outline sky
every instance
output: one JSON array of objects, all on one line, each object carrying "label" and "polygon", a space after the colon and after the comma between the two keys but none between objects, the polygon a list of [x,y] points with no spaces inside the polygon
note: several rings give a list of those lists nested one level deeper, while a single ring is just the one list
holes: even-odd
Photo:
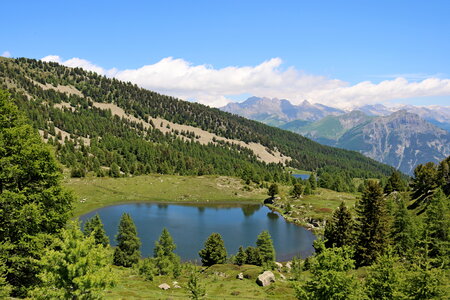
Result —
[{"label": "sky", "polygon": [[284,98],[298,104],[304,100],[345,108],[367,104],[382,103],[389,105],[400,103],[418,105],[450,105],[450,1],[381,0],[303,1],[226,0],[190,1],[26,1],[3,1],[0,22],[0,55],[8,57],[25,57],[57,62],[73,67],[77,66],[163,93],[217,107],[233,101],[242,101],[251,96]]}]

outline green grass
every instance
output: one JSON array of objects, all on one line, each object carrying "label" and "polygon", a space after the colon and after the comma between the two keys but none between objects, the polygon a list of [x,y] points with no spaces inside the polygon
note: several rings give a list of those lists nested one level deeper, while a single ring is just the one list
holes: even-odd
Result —
[{"label": "green grass", "polygon": [[[206,299],[295,299],[293,290],[289,280],[283,280],[277,271],[273,271],[276,278],[276,282],[267,287],[261,287],[256,284],[256,277],[264,271],[261,267],[248,265],[240,266],[228,264],[216,265],[208,268],[200,267],[196,267],[202,270],[200,277],[201,284],[206,288]],[[165,276],[156,276],[154,281],[146,281],[132,269],[113,267],[113,271],[118,278],[118,282],[116,286],[106,291],[105,296],[106,299],[188,299],[190,293],[186,288],[188,280],[188,272],[186,269],[179,278],[175,279]],[[158,284],[167,283],[172,287],[175,280],[181,288],[172,288],[166,291],[159,289]],[[235,279],[240,272],[251,275],[243,280]]]},{"label": "green grass", "polygon": [[74,206],[74,215],[78,216],[98,208],[119,203],[147,201],[162,202],[179,202],[196,204],[199,203],[222,203],[224,204],[232,202],[247,203],[257,203],[267,198],[266,190],[257,188],[254,186],[245,186],[239,179],[221,176],[198,176],[194,177],[169,175],[149,175],[123,178],[100,178],[94,177],[78,179],[76,178],[67,179],[64,185],[74,192],[76,199]]}]

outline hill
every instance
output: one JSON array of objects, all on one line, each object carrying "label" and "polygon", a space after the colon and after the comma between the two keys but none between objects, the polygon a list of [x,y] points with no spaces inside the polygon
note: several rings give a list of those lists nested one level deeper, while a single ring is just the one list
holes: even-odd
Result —
[{"label": "hill", "polygon": [[180,100],[140,88],[135,85],[104,77],[92,72],[87,72],[79,68],[69,68],[58,64],[23,58],[15,59],[0,58],[0,85],[11,92],[21,110],[25,112],[46,141],[55,145],[59,159],[72,170],[72,176],[82,176],[86,172],[94,172],[100,176],[109,173],[112,177],[127,174],[135,175],[153,173],[189,175],[202,175],[213,174],[237,176],[257,182],[261,180],[289,180],[288,174],[284,171],[286,166],[305,170],[315,170],[327,166],[341,169],[357,177],[378,177],[391,173],[391,168],[354,152],[321,145],[297,134],[269,126],[199,104]]}]

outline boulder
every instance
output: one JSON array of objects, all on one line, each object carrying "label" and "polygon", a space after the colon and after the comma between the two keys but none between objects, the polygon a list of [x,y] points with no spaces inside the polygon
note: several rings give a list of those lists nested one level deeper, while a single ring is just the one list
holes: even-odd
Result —
[{"label": "boulder", "polygon": [[276,262],[274,263],[278,271],[281,272],[281,271],[283,267],[282,263],[278,262]]},{"label": "boulder", "polygon": [[288,271],[288,273],[291,269],[292,263],[290,260],[289,262],[287,262],[285,266],[286,266],[286,268]]},{"label": "boulder", "polygon": [[261,274],[258,276],[256,281],[258,285],[262,286],[266,286],[270,285],[273,282],[275,282],[275,275],[270,271],[265,271],[265,272]]},{"label": "boulder", "polygon": [[160,284],[158,287],[161,289],[166,290],[170,289],[170,286],[166,283],[162,283],[164,284]]},{"label": "boulder", "polygon": [[236,278],[242,280],[244,279],[244,275],[242,272],[238,274]]}]

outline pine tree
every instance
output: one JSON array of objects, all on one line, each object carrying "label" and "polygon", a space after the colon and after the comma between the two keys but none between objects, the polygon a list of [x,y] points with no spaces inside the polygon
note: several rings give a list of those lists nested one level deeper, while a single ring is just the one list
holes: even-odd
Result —
[{"label": "pine tree", "polygon": [[304,192],[305,195],[309,195],[313,194],[313,192],[309,181],[306,181],[305,185]]},{"label": "pine tree", "polygon": [[166,275],[171,274],[175,277],[179,276],[181,271],[181,267],[180,260],[179,256],[174,253],[176,246],[169,232],[166,228],[163,228],[162,232],[158,241],[155,242],[154,257],[155,265],[160,275]]},{"label": "pine tree", "polygon": [[406,190],[405,184],[402,179],[399,171],[395,170],[396,171],[393,171],[390,177],[389,177],[384,189],[384,193],[389,194],[395,191],[400,192],[402,192]]},{"label": "pine tree", "polygon": [[250,246],[245,249],[246,257],[247,257],[246,261],[246,264],[253,265],[261,266],[262,262],[261,255],[259,251],[259,248]]},{"label": "pine tree", "polygon": [[10,295],[11,291],[11,287],[6,280],[6,266],[3,260],[0,260],[0,299],[8,299]]},{"label": "pine tree", "polygon": [[412,214],[407,210],[406,202],[403,198],[399,198],[396,202],[394,212],[394,218],[392,226],[391,233],[394,249],[399,256],[407,255],[414,249],[416,240],[416,232],[413,220]]},{"label": "pine tree", "polygon": [[275,198],[275,195],[279,194],[279,188],[277,184],[276,183],[272,183],[269,187],[268,191],[268,195],[273,198],[274,196]]},{"label": "pine tree", "polygon": [[44,253],[44,248],[51,236],[63,228],[69,218],[72,206],[73,196],[62,187],[60,168],[51,149],[43,143],[37,131],[31,127],[20,113],[7,92],[0,90],[0,260],[3,259],[6,267],[6,279],[13,286],[12,296],[25,296],[28,288],[38,282],[37,274],[39,270],[37,262]]},{"label": "pine tree", "polygon": [[347,208],[343,202],[341,202],[340,206],[335,210],[332,216],[331,220],[328,221],[325,226],[324,239],[325,237],[325,245],[327,248],[334,247],[350,246],[354,240],[354,222],[351,213]]},{"label": "pine tree", "polygon": [[102,245],[106,248],[109,244],[109,239],[105,232],[103,224],[98,214],[97,213],[94,217],[86,221],[86,223],[84,226],[84,231],[85,235],[93,235],[96,243]]},{"label": "pine tree", "polygon": [[137,233],[136,227],[130,215],[126,213],[124,213],[121,218],[118,231],[116,238],[118,244],[114,251],[114,264],[119,266],[130,267],[134,265],[139,261],[140,255],[140,250],[139,250],[141,243]]},{"label": "pine tree", "polygon": [[294,184],[293,188],[292,193],[291,193],[294,198],[300,198],[302,196],[304,189],[304,187],[299,183],[295,183],[297,184]]},{"label": "pine tree", "polygon": [[315,174],[316,173],[311,173],[310,178],[309,176],[308,181],[312,190],[316,190],[317,188],[317,178]]},{"label": "pine tree", "polygon": [[263,231],[263,232],[259,234],[257,238],[256,245],[259,251],[262,265],[266,267],[272,267],[273,263],[274,262],[276,257],[275,253],[275,249],[270,235],[268,231]]},{"label": "pine tree", "polygon": [[219,233],[212,233],[208,238],[205,243],[203,249],[199,251],[199,255],[201,258],[203,266],[210,266],[216,264],[222,264],[226,262],[227,252],[222,238]]},{"label": "pine tree", "polygon": [[448,218],[449,212],[449,201],[443,192],[441,188],[439,188],[432,197],[425,213],[425,217],[424,221],[425,225],[425,232],[426,236],[424,237],[429,247],[429,255],[431,258],[448,259],[450,255],[450,219]]},{"label": "pine tree", "polygon": [[188,282],[187,287],[190,293],[190,298],[196,300],[201,299],[206,295],[206,291],[204,287],[201,283],[200,281],[200,277],[198,273],[195,269],[192,269],[190,274]]},{"label": "pine tree", "polygon": [[294,285],[297,299],[319,300],[336,299],[340,300],[353,299],[363,299],[361,289],[357,280],[354,275],[350,275],[348,271],[354,268],[354,262],[351,257],[351,251],[346,247],[342,248],[334,248],[324,249],[322,252],[312,259],[310,267],[311,279],[304,283]]},{"label": "pine tree", "polygon": [[392,253],[388,252],[377,259],[376,263],[369,267],[365,285],[366,292],[370,300],[371,299],[389,300],[394,299],[404,299],[401,290],[402,287],[401,276],[402,271],[397,262],[398,260]]},{"label": "pine tree", "polygon": [[89,236],[85,237],[81,231],[77,222],[72,222],[67,229],[63,230],[61,234],[61,239],[57,240],[53,248],[46,251],[45,256],[41,259],[42,270],[39,276],[42,282],[41,286],[32,291],[31,295],[33,299],[95,299],[100,298],[104,289],[110,287],[114,284],[115,280],[110,267],[111,257],[109,251],[95,242],[94,236]]},{"label": "pine tree", "polygon": [[356,223],[356,233],[357,237],[355,257],[358,266],[370,265],[376,260],[378,256],[382,255],[388,244],[388,235],[387,212],[385,206],[385,200],[383,196],[383,192],[380,184],[374,181],[370,180],[367,184],[361,199],[357,204],[356,210],[357,214]]},{"label": "pine tree", "polygon": [[243,247],[241,246],[240,245],[238,252],[235,257],[235,264],[240,266],[246,263],[247,259],[247,255]]}]

